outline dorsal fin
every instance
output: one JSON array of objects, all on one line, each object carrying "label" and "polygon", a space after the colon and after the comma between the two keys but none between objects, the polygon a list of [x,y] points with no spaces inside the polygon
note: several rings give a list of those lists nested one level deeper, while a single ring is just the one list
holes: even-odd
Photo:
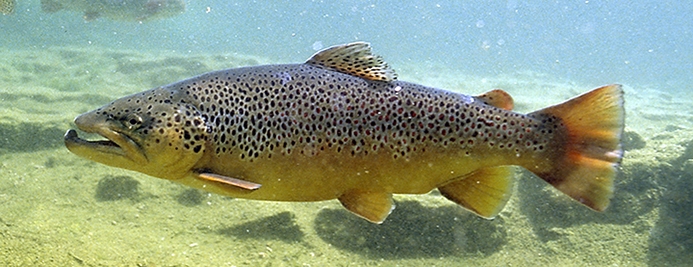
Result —
[{"label": "dorsal fin", "polygon": [[488,105],[489,105],[506,110],[512,110],[514,107],[514,102],[512,97],[506,92],[500,89],[495,89],[490,91],[474,97],[478,100]]},{"label": "dorsal fin", "polygon": [[396,80],[396,74],[380,56],[372,54],[370,44],[365,42],[355,42],[353,43],[333,46],[320,51],[313,55],[306,63],[318,66],[332,70],[356,76],[369,80],[384,81],[391,81]]}]

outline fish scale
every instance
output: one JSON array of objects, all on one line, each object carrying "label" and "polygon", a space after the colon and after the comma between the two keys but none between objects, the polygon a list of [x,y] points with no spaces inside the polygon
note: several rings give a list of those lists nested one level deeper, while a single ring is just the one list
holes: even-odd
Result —
[{"label": "fish scale", "polygon": [[601,87],[558,105],[527,114],[513,113],[512,97],[501,90],[493,90],[478,96],[471,96],[397,80],[396,75],[380,57],[372,53],[368,43],[357,42],[333,47],[317,53],[305,63],[248,67],[216,71],[119,99],[99,109],[77,116],[75,123],[81,131],[99,133],[109,141],[90,141],[79,138],[75,130],[69,130],[65,136],[66,147],[77,155],[112,166],[133,170],[223,195],[252,199],[286,201],[315,201],[337,199],[350,211],[372,222],[381,223],[394,207],[391,194],[422,194],[437,188],[443,196],[487,219],[498,214],[509,198],[514,182],[514,166],[524,167],[581,203],[596,210],[605,209],[613,192],[613,178],[622,155],[620,144],[624,116],[621,86],[617,85]]}]

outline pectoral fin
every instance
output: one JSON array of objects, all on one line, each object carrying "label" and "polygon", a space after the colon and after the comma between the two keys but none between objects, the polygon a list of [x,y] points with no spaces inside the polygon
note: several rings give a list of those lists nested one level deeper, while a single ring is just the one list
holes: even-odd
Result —
[{"label": "pectoral fin", "polygon": [[217,182],[237,187],[248,190],[255,190],[261,187],[261,184],[254,183],[249,181],[239,179],[212,173],[199,173],[198,178],[205,180]]},{"label": "pectoral fin", "polygon": [[447,184],[438,188],[443,196],[484,218],[490,219],[494,217],[500,212],[507,202],[512,192],[514,184],[514,168],[510,166],[501,166],[497,167],[485,168],[476,171],[460,179]]},{"label": "pectoral fin", "polygon": [[391,193],[381,192],[350,191],[342,195],[338,198],[341,203],[346,209],[359,216],[373,223],[379,224],[383,222],[395,207]]}]

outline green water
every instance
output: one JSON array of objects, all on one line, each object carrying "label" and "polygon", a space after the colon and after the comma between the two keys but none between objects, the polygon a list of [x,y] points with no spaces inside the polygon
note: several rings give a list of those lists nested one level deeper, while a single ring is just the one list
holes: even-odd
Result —
[{"label": "green water", "polygon": [[[575,74],[588,62],[600,63],[598,57],[589,59],[581,52],[567,55],[578,41],[568,38],[562,49],[546,51],[560,59],[556,66],[550,55],[538,61],[530,55],[542,54],[540,49],[522,56],[502,58],[474,53],[484,53],[483,40],[472,34],[460,39],[424,28],[441,26],[440,17],[454,21],[448,12],[463,10],[474,18],[457,18],[464,22],[461,28],[484,29],[493,45],[487,49],[494,53],[513,53],[519,40],[507,37],[499,44],[491,26],[497,24],[483,7],[435,6],[420,8],[407,28],[407,20],[385,11],[383,5],[355,1],[355,8],[333,9],[306,4],[281,12],[289,3],[275,4],[264,17],[251,17],[262,9],[258,3],[240,2],[224,8],[243,14],[243,7],[250,11],[246,19],[227,23],[236,27],[236,33],[214,35],[223,28],[221,20],[193,20],[211,6],[213,11],[224,9],[209,2],[190,3],[188,12],[180,17],[146,24],[112,23],[104,20],[84,23],[78,13],[41,13],[38,1],[21,1],[18,14],[2,17],[3,47],[0,48],[0,266],[681,266],[693,262],[693,93],[688,80],[675,72],[686,68],[675,64],[691,56],[685,49],[678,50],[679,59],[672,61],[672,72],[660,74],[669,78],[658,81],[644,74],[639,79],[629,79],[645,72],[648,64],[660,72],[664,68],[646,54],[648,41],[635,45],[620,56],[634,65],[616,70],[591,66],[585,72],[595,72],[594,79]],[[555,104],[604,83],[619,82],[626,85],[626,150],[611,206],[603,214],[592,211],[569,199],[530,174],[524,173],[508,205],[495,220],[482,220],[434,192],[419,196],[395,195],[396,209],[382,225],[371,224],[345,211],[337,201],[302,203],[267,202],[224,198],[130,171],[111,168],[72,155],[63,147],[62,136],[72,125],[72,118],[128,94],[163,85],[212,70],[280,62],[300,62],[314,53],[312,48],[319,40],[324,46],[356,40],[372,41],[375,50],[397,69],[400,79],[475,95],[501,87],[515,97],[516,109],[522,113]],[[292,30],[290,21],[299,21],[300,10],[309,18],[330,14],[319,23],[311,21]],[[527,11],[528,4],[509,1],[501,9],[506,11],[513,6],[519,12]],[[375,28],[381,13],[398,23]],[[545,46],[561,47],[558,37],[545,38]],[[278,40],[267,34],[273,30],[252,28],[274,25]],[[194,32],[191,28],[208,26],[217,32]],[[456,52],[451,41],[471,44]],[[460,63],[466,54],[479,65]],[[425,3],[410,2],[396,10],[402,10]],[[28,27],[44,25],[25,34],[18,34]],[[401,45],[408,35],[414,44]],[[550,33],[550,25],[544,25],[543,35]],[[552,67],[542,68],[542,62],[552,62]],[[390,32],[399,38],[387,38],[385,32]],[[516,63],[495,64],[505,59]],[[423,15],[439,19],[429,22]],[[485,27],[476,23],[484,17]],[[223,36],[212,42],[210,36]],[[643,50],[643,57],[632,56]]]},{"label": "green water", "polygon": [[[0,201],[1,262],[11,265],[79,265],[302,266],[425,265],[448,266],[452,264],[489,265],[630,265],[657,265],[662,262],[676,265],[691,259],[690,240],[680,234],[690,230],[686,209],[691,201],[689,193],[693,146],[684,142],[691,132],[687,127],[664,123],[655,116],[665,116],[666,112],[635,105],[627,109],[629,114],[649,114],[650,118],[635,118],[627,120],[646,127],[628,126],[630,139],[640,136],[646,144],[629,141],[612,206],[604,213],[594,212],[570,200],[531,175],[524,174],[514,196],[499,217],[491,221],[478,218],[435,193],[418,196],[396,196],[397,208],[383,225],[370,224],[348,213],[335,201],[312,203],[284,203],[241,200],[212,195],[137,173],[108,167],[79,158],[69,153],[62,145],[61,137],[76,115],[101,105],[116,97],[213,69],[263,63],[262,59],[219,54],[180,57],[174,54],[154,54],[102,49],[55,48],[43,51],[7,52],[0,64],[4,70],[0,131],[2,135]],[[510,79],[506,77],[451,79],[455,74],[439,72],[436,78],[425,78],[420,81],[448,87],[466,88],[502,86],[515,95],[531,86],[554,89],[556,95],[542,101],[520,105],[519,109],[534,109],[586,89],[574,85],[550,83],[531,76]],[[661,92],[649,106],[668,106],[681,99],[668,99]],[[518,96],[518,104],[540,96],[541,92]],[[405,77],[416,69],[405,69],[399,72]],[[641,97],[641,93],[631,93],[626,100]]]}]

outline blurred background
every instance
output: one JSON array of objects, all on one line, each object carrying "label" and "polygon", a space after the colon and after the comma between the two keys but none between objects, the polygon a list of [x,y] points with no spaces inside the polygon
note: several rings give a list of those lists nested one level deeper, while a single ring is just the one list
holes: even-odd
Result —
[{"label": "blurred background", "polygon": [[626,82],[632,85],[657,84],[661,90],[685,90],[692,81],[693,65],[692,26],[693,5],[685,1],[518,1],[229,1],[188,1],[186,12],[176,17],[142,23],[114,21],[102,18],[86,22],[78,12],[62,11],[50,14],[42,12],[39,0],[19,1],[14,16],[0,16],[0,45],[20,49],[41,49],[53,46],[88,46],[144,50],[166,50],[181,53],[237,53],[263,56],[274,62],[299,62],[305,60],[312,50],[336,44],[360,40],[373,43],[374,49],[396,68],[400,64],[439,65],[468,74],[484,76],[522,71],[538,72],[580,83],[595,84]]}]

